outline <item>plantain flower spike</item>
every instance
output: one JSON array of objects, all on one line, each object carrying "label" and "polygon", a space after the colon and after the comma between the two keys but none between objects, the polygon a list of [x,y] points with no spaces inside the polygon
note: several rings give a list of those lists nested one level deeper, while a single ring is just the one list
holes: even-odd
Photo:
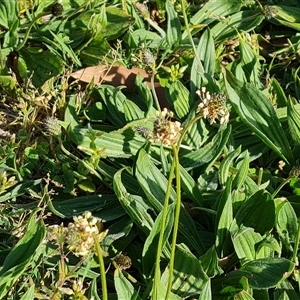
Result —
[{"label": "plantain flower spike", "polygon": [[150,14],[148,8],[145,4],[137,2],[134,5],[135,7],[141,15],[143,19],[148,19],[150,18]]},{"label": "plantain flower spike", "polygon": [[180,134],[181,129],[182,131],[181,123],[177,121],[173,121],[169,120],[173,117],[173,112],[169,111],[165,108],[162,112],[158,112],[157,114],[158,118],[155,120],[154,125],[154,129],[153,129],[151,141],[156,142],[160,142],[164,144],[169,146],[171,145],[175,145],[177,141]]},{"label": "plantain flower spike", "polygon": [[96,218],[92,217],[91,212],[87,212],[81,216],[76,216],[73,218],[74,222],[69,224],[67,228],[66,237],[66,241],[68,245],[68,249],[73,252],[76,256],[80,256],[85,257],[94,252],[95,246],[95,236],[98,242],[102,241],[105,237],[108,231],[103,231],[103,225]]},{"label": "plantain flower spike", "polygon": [[297,166],[293,166],[289,174],[289,177],[294,178],[298,178],[300,175],[300,167],[298,164]]},{"label": "plantain flower spike", "polygon": [[226,99],[225,95],[218,93],[211,94],[207,91],[205,87],[203,87],[195,93],[200,97],[201,101],[198,106],[196,112],[202,115],[203,118],[209,120],[210,124],[214,124],[218,119],[220,124],[227,123],[229,119],[229,112],[226,106]]},{"label": "plantain flower spike", "polygon": [[61,126],[58,121],[59,120],[54,117],[47,117],[45,121],[44,126],[47,132],[50,136],[60,136],[61,134]]}]

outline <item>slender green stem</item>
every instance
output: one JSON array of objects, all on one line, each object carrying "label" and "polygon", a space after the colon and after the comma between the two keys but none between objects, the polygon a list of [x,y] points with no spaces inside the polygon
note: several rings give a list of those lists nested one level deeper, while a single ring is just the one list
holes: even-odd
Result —
[{"label": "slender green stem", "polygon": [[299,247],[300,235],[300,219],[298,219],[298,227],[297,234],[294,245],[293,256],[293,260],[296,266],[298,266],[299,265],[298,256],[297,257]]},{"label": "slender green stem", "polygon": [[18,170],[17,166],[17,162],[16,160],[17,156],[15,155],[13,159],[13,165],[14,169],[16,172],[16,174],[18,181],[22,181],[23,179],[23,178]]},{"label": "slender green stem", "polygon": [[26,43],[28,39],[32,28],[36,21],[42,17],[48,15],[52,13],[50,12],[44,12],[40,14],[33,19],[29,25],[28,29],[26,30],[25,35],[21,44],[20,43],[16,49],[16,51],[18,51],[25,46]]},{"label": "slender green stem", "polygon": [[157,249],[156,259],[155,266],[155,273],[153,287],[152,299],[158,299],[158,283],[160,280],[160,259],[162,251],[163,245],[163,238],[166,224],[166,220],[168,208],[169,199],[172,185],[172,181],[174,174],[175,164],[175,160],[173,160],[172,163],[169,176],[167,190],[165,196],[163,210],[162,217],[162,221]]},{"label": "slender green stem", "polygon": [[160,279],[160,260],[163,244],[163,239],[166,222],[168,204],[171,190],[175,167],[176,169],[176,189],[177,195],[176,197],[175,212],[173,230],[172,244],[170,260],[169,267],[169,277],[167,290],[165,299],[168,299],[169,295],[171,291],[173,268],[174,270],[174,261],[177,235],[179,226],[179,220],[181,201],[181,193],[180,170],[178,152],[185,135],[191,126],[202,117],[200,116],[196,116],[185,126],[179,139],[176,146],[172,147],[174,155],[168,181],[167,191],[165,196],[163,209],[162,220],[158,245],[157,250],[155,266],[155,272],[152,293],[152,299],[158,299],[158,282]]},{"label": "slender green stem", "polygon": [[[167,290],[166,294],[165,299],[168,299],[171,291],[173,275],[174,265],[175,252],[176,248],[176,243],[179,225],[179,220],[181,204],[181,186],[180,169],[178,151],[179,153],[180,146],[186,133],[191,126],[202,117],[200,116],[196,116],[185,126],[176,146],[172,146],[174,158],[173,157],[172,168],[175,167],[176,171],[175,175],[176,181],[176,196],[175,211],[173,229],[173,234],[172,239],[170,259],[169,266],[169,274]],[[172,178],[173,177],[169,177],[169,185]],[[158,298],[153,298],[156,299]]]},{"label": "slender green stem", "polygon": [[122,0],[122,8],[125,13],[129,13],[127,11],[126,0]]},{"label": "slender green stem", "polygon": [[258,177],[257,182],[257,186],[260,186],[262,181],[263,172],[263,168],[259,168]]},{"label": "slender green stem", "polygon": [[150,80],[151,88],[151,89],[153,96],[156,107],[159,112],[161,112],[161,108],[160,105],[155,88],[155,76],[157,72],[163,63],[164,59],[166,55],[166,51],[162,56],[159,65],[152,68],[151,81]]},{"label": "slender green stem", "polygon": [[65,148],[61,139],[62,138],[58,138],[61,150],[68,156],[75,160],[75,161],[79,161],[93,174],[97,177],[102,180],[102,178],[100,174],[92,167],[86,162],[85,161],[80,159],[74,155]]},{"label": "slender green stem", "polygon": [[272,197],[275,198],[276,196],[283,187],[284,186],[291,180],[291,177],[286,178],[280,185],[279,185],[277,189],[273,192]]},{"label": "slender green stem", "polygon": [[182,13],[183,15],[184,21],[186,28],[188,37],[194,52],[196,58],[199,66],[202,72],[204,73],[205,71],[200,59],[199,54],[198,56],[197,50],[192,37],[191,32],[190,34],[189,24],[186,13],[186,9],[185,5],[184,0],[181,0]]},{"label": "slender green stem", "polygon": [[97,256],[98,256],[100,273],[101,278],[102,294],[102,300],[108,300],[107,285],[106,281],[106,277],[105,266],[103,256],[103,252],[101,248],[100,243],[97,238],[97,235],[94,235],[94,239],[96,248]]},{"label": "slender green stem", "polygon": [[155,78],[156,70],[153,69],[152,71],[151,80],[151,88],[155,104],[158,111],[161,112],[160,104],[155,90],[155,85],[154,87],[155,81],[154,83]]},{"label": "slender green stem", "polygon": [[177,143],[177,148],[179,149],[183,140],[185,135],[191,126],[199,120],[202,116],[200,115],[198,115],[188,122],[186,126],[184,127],[179,139]]},{"label": "slender green stem", "polygon": [[178,153],[178,149],[177,146],[173,146],[174,159],[175,163],[176,175],[175,174],[176,180],[176,199],[175,212],[174,219],[173,232],[171,248],[170,260],[169,267],[169,274],[167,290],[165,298],[166,300],[169,299],[170,292],[171,292],[173,276],[174,265],[175,257],[176,243],[179,225],[179,221],[181,204],[181,186],[180,169]]}]

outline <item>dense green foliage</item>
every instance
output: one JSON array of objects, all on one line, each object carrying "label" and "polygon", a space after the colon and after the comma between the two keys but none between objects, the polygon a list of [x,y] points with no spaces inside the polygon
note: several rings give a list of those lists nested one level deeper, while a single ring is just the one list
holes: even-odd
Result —
[{"label": "dense green foliage", "polygon": [[39,299],[181,299],[218,300],[228,299],[251,300],[300,299],[299,254],[300,226],[300,89],[300,3],[296,0],[259,1],[249,0],[172,0],[154,0],[144,3],[133,0],[61,0],[0,0],[0,299],[18,300]]}]

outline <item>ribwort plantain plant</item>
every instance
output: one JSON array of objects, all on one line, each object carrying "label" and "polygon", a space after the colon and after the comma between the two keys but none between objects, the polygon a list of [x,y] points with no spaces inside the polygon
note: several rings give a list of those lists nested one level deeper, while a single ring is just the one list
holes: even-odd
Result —
[{"label": "ribwort plantain plant", "polygon": [[0,7],[0,299],[17,300],[22,299],[129,299],[177,300],[184,299],[214,300],[233,299],[299,299],[300,181],[299,176],[300,126],[299,81],[299,41],[300,7],[294,0],[288,0],[265,4],[257,1],[196,1],[174,0],[132,1],[118,0],[30,1],[2,0]]}]

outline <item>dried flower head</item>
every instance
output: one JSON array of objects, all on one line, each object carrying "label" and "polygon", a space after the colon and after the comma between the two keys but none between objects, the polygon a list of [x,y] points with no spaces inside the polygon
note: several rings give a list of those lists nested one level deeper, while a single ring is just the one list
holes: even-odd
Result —
[{"label": "dried flower head", "polygon": [[114,261],[118,268],[125,270],[126,269],[130,268],[132,264],[130,257],[125,255],[121,253],[117,255],[114,259]]},{"label": "dried flower head", "polygon": [[135,128],[136,132],[142,136],[143,137],[147,139],[151,138],[152,135],[152,131],[149,129],[145,127],[141,126],[136,126]]},{"label": "dried flower head", "polygon": [[210,94],[208,90],[207,92],[205,87],[200,88],[202,89],[196,92],[199,96],[201,99],[201,101],[198,106],[196,112],[201,114],[203,118],[208,119],[209,119],[210,124],[216,123],[216,119],[218,119],[221,125],[222,124],[228,122],[229,118],[229,114],[228,110],[226,106],[226,99],[225,95],[218,93]]},{"label": "dried flower head", "polygon": [[267,5],[266,4],[263,8],[263,12],[267,19],[275,18],[278,13],[278,10],[274,7]]},{"label": "dried flower head", "polygon": [[62,14],[63,12],[63,7],[60,3],[56,2],[58,3],[54,3],[51,7],[51,12],[54,16],[58,16]]},{"label": "dried flower head", "polygon": [[143,19],[148,19],[150,18],[150,14],[148,8],[145,4],[137,2],[134,5],[135,7],[141,15]]},{"label": "dried flower head", "polygon": [[44,123],[45,128],[49,135],[54,136],[59,136],[61,133],[61,126],[58,122],[58,121],[59,120],[54,117],[48,117],[45,121],[45,125]]},{"label": "dried flower head", "polygon": [[289,174],[289,177],[296,178],[298,178],[300,175],[300,166],[293,166]]},{"label": "dried flower head", "polygon": [[155,121],[154,123],[154,127],[151,140],[155,142],[160,142],[166,145],[173,145],[177,142],[181,129],[182,131],[181,123],[177,121],[173,121],[169,120],[173,117],[173,113],[165,108],[164,109],[163,111],[158,113],[158,117]]},{"label": "dried flower head", "polygon": [[0,128],[0,139],[4,139],[8,141],[10,140],[14,140],[15,138],[15,134],[13,134],[9,131],[4,130]]},{"label": "dried flower head", "polygon": [[51,242],[54,244],[60,245],[64,243],[65,239],[66,228],[62,225],[64,224],[59,225],[55,224],[53,225],[47,226],[47,231],[46,240],[47,242]]},{"label": "dried flower head", "polygon": [[82,278],[78,278],[73,281],[72,288],[74,296],[75,296],[74,299],[83,299],[81,300],[88,299],[84,295],[86,291],[86,288],[84,288],[83,280]]},{"label": "dried flower head", "polygon": [[156,59],[152,53],[148,50],[146,49],[142,49],[141,52],[142,62],[145,66],[153,68],[155,67],[155,63]]},{"label": "dried flower head", "polygon": [[81,256],[85,257],[94,251],[95,245],[95,236],[97,239],[97,241],[101,241],[106,235],[106,230],[104,233],[102,229],[102,224],[96,218],[92,217],[91,212],[87,212],[82,216],[78,216],[73,218],[74,222],[69,224],[67,229],[66,236],[66,241],[68,244],[68,249],[73,252],[77,256]]}]

